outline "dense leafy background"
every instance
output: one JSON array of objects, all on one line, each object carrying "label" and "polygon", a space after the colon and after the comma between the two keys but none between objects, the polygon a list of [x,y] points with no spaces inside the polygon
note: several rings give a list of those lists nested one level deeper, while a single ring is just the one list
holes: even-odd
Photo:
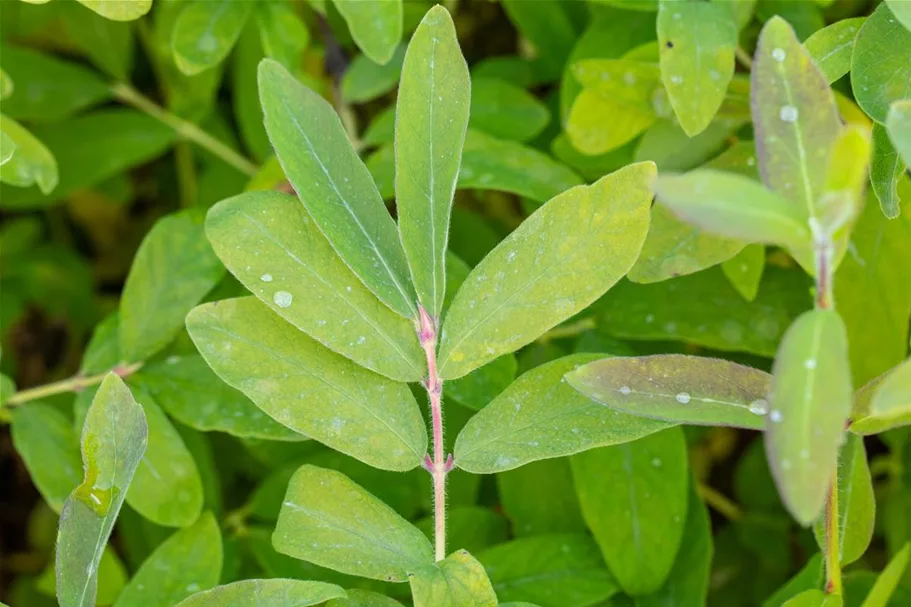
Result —
[{"label": "dense leafy background", "polygon": [[[363,589],[360,605],[384,605],[372,590],[409,602],[404,572],[431,547],[405,520],[431,534],[429,480],[417,466],[428,440],[416,402],[402,381],[416,382],[424,371],[421,350],[394,347],[414,330],[401,316],[415,301],[395,280],[412,262],[376,228],[374,246],[356,263],[341,263],[290,189],[326,200],[327,185],[296,178],[309,167],[276,162],[271,147],[332,146],[345,132],[369,170],[347,188],[378,209],[402,192],[399,147],[423,145],[396,132],[396,97],[417,118],[434,110],[399,84],[408,40],[431,2],[162,0],[121,3],[63,0],[34,4],[6,0],[0,22],[3,155],[16,143],[0,187],[0,328],[3,373],[21,389],[142,361],[127,381],[142,410],[113,382],[3,410],[0,432],[0,598],[14,607],[54,605],[54,578],[82,584],[83,560],[97,576],[99,605],[170,605],[197,591],[254,577],[318,580]],[[773,605],[819,583],[818,529],[798,527],[784,508],[772,480],[752,407],[788,326],[813,306],[801,230],[764,224],[759,216],[725,238],[699,231],[657,205],[638,261],[599,247],[585,257],[592,267],[560,267],[559,272],[589,274],[593,292],[631,271],[604,296],[563,301],[552,283],[529,306],[553,295],[527,322],[486,327],[464,309],[454,312],[453,330],[490,333],[489,344],[458,365],[458,346],[444,341],[447,443],[465,465],[449,477],[450,547],[460,550],[422,578],[426,597],[450,575],[481,582],[481,563],[500,601],[551,607],[697,605]],[[855,389],[906,359],[911,305],[911,107],[911,2],[855,0],[660,2],[653,0],[465,0],[448,2],[470,71],[439,82],[445,95],[457,95],[471,78],[471,108],[451,222],[444,286],[435,274],[416,282],[421,303],[445,312],[464,280],[462,298],[495,299],[498,290],[469,272],[499,243],[502,263],[533,250],[519,225],[544,202],[581,183],[613,192],[626,174],[597,180],[633,162],[654,161],[660,173],[698,168],[711,192],[758,185],[759,170],[778,194],[793,201],[792,180],[827,188],[825,162],[809,163],[813,175],[800,175],[785,140],[756,157],[753,137],[799,119],[812,154],[832,144],[839,118],[832,109],[796,116],[773,86],[763,90],[770,115],[751,120],[749,59],[763,25],[778,14],[795,29],[797,41],[779,27],[773,48],[794,57],[803,43],[832,87],[842,120],[872,130],[870,192],[852,234],[842,242],[834,292],[843,321]],[[840,469],[845,605],[860,605],[882,569],[911,538],[911,438],[907,427],[843,444]],[[676,425],[680,404],[699,404],[700,393],[650,400],[660,421],[635,418],[601,406],[561,381],[565,373],[605,355],[699,354],[751,366],[724,419],[740,429]],[[362,499],[357,485],[326,469],[337,470],[390,506],[369,512],[410,546],[399,564],[380,552],[352,577],[291,556],[339,570],[373,548],[369,541],[350,559],[279,537]],[[319,358],[326,374],[361,397],[342,399],[305,380],[280,382],[263,392],[243,383],[258,357],[243,347],[201,358],[220,331],[282,354],[288,373]],[[88,407],[97,391],[124,400],[126,429],[144,415],[146,436],[113,469],[78,442],[84,426],[105,438],[103,412]],[[79,516],[94,502],[101,547],[120,508],[109,548],[69,559],[76,573],[53,570],[58,513]],[[295,591],[323,602],[338,596],[333,585],[238,582],[192,604],[215,605],[236,593],[255,592],[265,600]],[[290,75],[262,95],[289,101],[286,116],[262,116],[256,70],[263,56],[272,59],[258,70]],[[80,493],[83,464],[131,486],[127,496]],[[393,416],[410,429],[405,436],[377,431],[372,411],[386,391],[400,390]],[[332,402],[339,414],[321,419],[285,407],[303,391]],[[586,247],[585,239],[564,216],[552,226],[551,246]],[[351,283],[343,299],[327,291],[319,309],[291,306],[329,281]],[[389,280],[370,290],[357,279],[375,263],[374,254],[392,259]],[[343,360],[313,355],[330,339],[346,344],[333,349],[379,374],[348,375]],[[774,61],[752,64],[753,81],[794,82]],[[291,118],[315,130],[338,120],[342,126],[313,142],[287,128]],[[253,294],[303,333],[294,334],[252,297],[190,311],[196,304]],[[587,190],[575,190],[544,211],[584,208]],[[892,605],[911,604],[911,571],[900,573]],[[893,407],[886,391],[857,397],[871,412]],[[335,436],[348,419],[364,434],[357,448]],[[562,407],[558,423],[541,406],[524,406],[530,393]],[[620,388],[648,393],[639,368],[620,368],[632,378]],[[568,323],[538,337],[550,314],[577,313]],[[206,209],[245,190],[268,190],[220,206],[204,223]],[[286,499],[306,500],[309,516],[279,510]],[[718,394],[716,369],[702,369],[707,396]],[[630,222],[644,221],[645,207],[629,200]],[[661,180],[658,193],[701,185]],[[890,385],[907,391],[908,363]],[[333,487],[325,497],[307,490],[319,481]],[[256,225],[271,225],[273,240],[256,235]],[[542,442],[533,457],[518,441]],[[465,121],[464,107],[448,108],[452,118]],[[339,153],[331,169],[354,163]],[[388,305],[362,312],[378,296]],[[346,455],[298,436],[306,433]]]}]

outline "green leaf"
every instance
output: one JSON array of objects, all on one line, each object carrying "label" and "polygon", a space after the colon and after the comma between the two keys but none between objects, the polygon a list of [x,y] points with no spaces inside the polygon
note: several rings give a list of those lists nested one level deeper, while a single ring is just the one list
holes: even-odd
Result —
[{"label": "green leaf", "polygon": [[435,320],[440,315],[445,295],[445,261],[450,215],[469,115],[471,84],[467,66],[459,48],[454,25],[448,11],[443,6],[429,10],[418,27],[406,53],[396,110],[395,161],[396,170],[395,187],[401,238],[420,303]]},{"label": "green leaf", "polygon": [[446,384],[446,396],[469,408],[477,411],[482,409],[511,384],[515,378],[517,369],[517,361],[514,355],[507,354],[492,361],[465,376]]},{"label": "green leaf", "polygon": [[636,607],[661,607],[691,605],[705,605],[709,588],[709,580],[714,549],[709,514],[696,489],[695,481],[691,481],[687,509],[687,515],[680,547],[673,566],[663,586],[654,593],[636,598]]},{"label": "green leaf", "polygon": [[373,579],[402,582],[408,580],[408,573],[433,564],[432,546],[423,534],[385,504],[338,472],[305,464],[292,477],[273,537],[273,545],[279,552],[345,573]]},{"label": "green leaf", "polygon": [[11,432],[13,445],[24,463],[31,479],[47,503],[55,512],[60,512],[66,499],[82,479],[78,437],[74,432],[71,420],[57,407],[38,401],[11,409]]},{"label": "green leaf", "polygon": [[906,169],[905,163],[893,145],[886,128],[879,124],[875,124],[872,131],[873,154],[870,163],[870,180],[873,191],[885,216],[890,219],[895,219],[901,214],[898,187],[900,181]]},{"label": "green leaf", "polygon": [[784,335],[774,362],[770,407],[766,423],[765,443],[769,462],[784,504],[798,522],[806,527],[815,520],[823,507],[833,474],[836,470],[838,453],[852,401],[851,374],[848,362],[848,343],[844,324],[836,311],[817,309],[805,313],[796,320]]},{"label": "green leaf", "polygon": [[253,2],[237,2],[230,0],[191,0],[181,10],[175,22],[171,37],[171,47],[177,67],[185,74],[192,76],[216,66],[225,59],[237,41],[244,26],[254,6]]},{"label": "green leaf", "polygon": [[851,61],[857,35],[866,18],[861,16],[855,18],[843,19],[813,33],[804,43],[805,48],[823,75],[827,83],[831,84],[848,73],[851,67]]},{"label": "green leaf", "polygon": [[828,595],[820,589],[810,589],[802,592],[783,603],[781,607],[841,607],[842,600],[840,595]]},{"label": "green leaf", "polygon": [[[348,589],[346,598],[333,599],[326,604],[326,607],[403,607],[401,603],[393,599],[371,591],[356,589]],[[294,607],[296,606],[290,605],[286,607]]]},{"label": "green leaf", "polygon": [[[38,181],[38,186],[46,189],[13,190],[5,187],[0,190],[0,207],[8,209],[26,209],[44,207],[67,197],[77,191],[100,183],[132,167],[149,161],[161,155],[171,144],[176,136],[175,131],[154,118],[135,110],[124,108],[102,110],[79,116],[65,122],[33,129],[35,136],[46,145],[60,169],[60,182],[53,188],[55,171]],[[42,155],[41,165],[51,167],[51,160],[45,160]],[[4,177],[7,168],[13,161],[3,166]]]},{"label": "green leaf", "polygon": [[8,99],[15,89],[14,83],[6,71],[0,66],[0,99]]},{"label": "green leaf", "polygon": [[535,70],[539,72],[538,77],[545,81],[554,80],[559,76],[575,42],[576,32],[564,5],[556,0],[536,0],[533,4],[520,0],[503,0],[503,9],[520,34],[532,44],[537,51]]},{"label": "green leaf", "polygon": [[554,458],[534,462],[498,474],[496,478],[502,509],[512,523],[513,534],[518,537],[538,535],[549,533],[585,533],[586,529],[573,484],[568,458]]},{"label": "green leaf", "polygon": [[313,219],[342,258],[371,291],[396,312],[408,318],[416,317],[414,290],[409,277],[405,255],[392,220],[368,171],[352,147],[339,118],[329,103],[295,79],[283,66],[271,60],[263,60],[259,68],[259,86],[267,132],[285,173]]},{"label": "green leaf", "polygon": [[755,300],[758,293],[760,283],[765,265],[765,247],[757,243],[748,245],[734,257],[721,264],[722,269],[731,284],[746,301],[751,302]]},{"label": "green leaf", "polygon": [[246,192],[219,203],[209,211],[206,220],[206,233],[221,261],[249,290],[281,317],[324,345],[359,364],[390,378],[402,381],[417,381],[425,375],[425,356],[419,345],[414,325],[385,306],[364,286],[339,257],[296,198],[276,192]]},{"label": "green leaf", "polygon": [[[260,35],[257,29],[248,23],[238,40],[233,55],[231,72],[233,96],[233,110],[239,136],[254,159],[261,161],[269,159],[269,163],[249,183],[245,190],[264,189],[271,189],[271,187],[258,187],[255,181],[270,169],[275,169],[277,181],[284,182],[285,178],[272,152],[271,146],[263,124],[263,115],[256,84],[258,63],[262,58],[263,52]],[[260,12],[266,11],[266,7],[277,6],[274,2],[260,3]]]},{"label": "green leaf", "polygon": [[857,35],[851,68],[851,82],[854,96],[859,106],[876,122],[885,123],[891,102],[911,97],[911,62],[907,61],[911,53],[911,31],[894,18],[889,4],[881,3],[865,22]]},{"label": "green leaf", "polygon": [[824,566],[822,553],[817,552],[807,561],[799,571],[762,603],[762,607],[779,607],[790,598],[801,592],[822,587],[824,580]]},{"label": "green leaf", "polygon": [[[726,144],[730,141],[732,133],[746,121],[723,118],[711,122],[705,130],[693,137],[688,136],[676,121],[669,119],[661,119],[649,128],[635,146],[634,159],[638,161],[651,160],[655,162],[660,172],[689,170],[708,163],[704,168],[721,168],[727,170],[735,170],[735,165],[728,160],[744,161],[739,153],[744,145],[748,144],[750,157],[754,152],[752,142],[740,142],[737,146],[725,149]],[[724,150],[722,156],[717,155]]]},{"label": "green leaf", "polygon": [[892,428],[911,425],[911,358],[899,365],[882,378],[874,379],[861,389],[856,396],[850,429],[855,433],[866,435],[883,432]]},{"label": "green leaf", "polygon": [[903,548],[896,553],[877,579],[876,583],[860,607],[885,607],[896,589],[908,564],[909,558],[911,555],[911,544],[906,544]]},{"label": "green leaf", "polygon": [[746,241],[773,244],[786,247],[793,251],[803,251],[813,241],[807,223],[807,210],[768,190],[754,180],[737,174],[711,169],[700,169],[683,175],[665,175],[658,178],[655,183],[656,196],[681,218],[715,234]]},{"label": "green leaf", "polygon": [[501,79],[493,78],[474,77],[471,82],[471,126],[499,138],[523,142],[534,138],[546,127],[550,120],[550,113],[547,107],[535,97],[518,86]]},{"label": "green leaf", "polygon": [[730,11],[719,4],[707,3],[661,3],[657,18],[657,28],[662,79],[672,107],[685,132],[692,137],[704,130],[720,108],[734,72],[734,51],[737,46],[737,30]]},{"label": "green leaf", "polygon": [[423,566],[409,576],[415,607],[498,607],[497,597],[482,565],[465,550],[459,550],[443,560],[431,565]]},{"label": "green leaf", "polygon": [[118,597],[114,607],[170,607],[182,601],[197,591],[210,589],[217,585],[221,574],[223,556],[221,535],[217,521],[211,512],[206,512],[192,526],[179,530],[158,546],[142,564]]},{"label": "green leaf", "polygon": [[132,362],[143,361],[164,348],[183,327],[185,315],[222,279],[225,270],[206,241],[200,213],[188,209],[158,220],[143,240],[137,252],[125,283],[120,305],[120,352],[124,361]]},{"label": "green leaf", "polygon": [[900,156],[906,165],[911,165],[911,100],[904,100],[893,103],[887,116],[886,124],[889,135]]},{"label": "green leaf", "polygon": [[905,3],[898,0],[885,0],[885,4],[887,4],[896,18],[903,24],[905,28],[911,31],[911,8]]},{"label": "green leaf", "polygon": [[477,558],[485,567],[500,601],[505,602],[532,602],[543,607],[587,607],[608,599],[619,591],[617,584],[606,568],[595,543],[587,534],[549,534],[510,541],[480,553]]},{"label": "green leaf", "polygon": [[251,297],[217,302],[198,307],[187,316],[187,327],[193,340],[214,371],[227,383],[243,392],[266,413],[284,425],[340,451],[381,469],[404,471],[419,465],[426,450],[427,441],[426,428],[417,404],[406,385],[394,382],[364,369],[325,348],[304,334],[296,331],[255,299]]},{"label": "green leaf", "polygon": [[401,39],[403,30],[403,0],[388,0],[381,2],[362,2],[358,0],[333,0],[336,8],[347,24],[355,42],[365,55],[378,64],[386,64],[392,57]]},{"label": "green leaf", "polygon": [[[579,186],[549,201],[504,240],[474,269],[460,289],[446,317],[439,353],[441,378],[456,379],[496,357],[527,344],[546,331],[591,304],[627,272],[639,254],[647,228],[650,194],[648,183],[655,173],[654,163],[640,163],[606,176],[591,186]],[[584,231],[578,229],[580,222],[587,227]],[[585,280],[577,278],[584,270]]]},{"label": "green leaf", "polygon": [[147,429],[142,407],[136,403],[125,384],[115,374],[109,374],[102,383],[89,410],[82,436],[82,448],[86,479],[68,498],[61,513],[56,552],[57,594],[61,607],[89,607],[95,604],[98,565],[131,481],[145,450],[147,442]]},{"label": "green leaf", "polygon": [[761,32],[751,73],[752,109],[759,166],[765,186],[792,203],[796,212],[811,217],[818,216],[817,205],[826,182],[829,154],[840,132],[841,123],[831,90],[812,58],[800,43],[790,25],[781,17],[774,17],[766,23]]},{"label": "green leaf", "polygon": [[607,358],[587,364],[567,374],[566,379],[573,387],[594,400],[617,410],[658,420],[675,423],[716,426],[728,426],[759,430],[763,429],[768,408],[766,397],[769,392],[770,376],[765,372],[721,359],[669,354],[638,357]]},{"label": "green leaf", "polygon": [[2,156],[4,160],[0,166],[0,181],[18,187],[28,187],[37,184],[42,194],[49,194],[58,185],[58,172],[56,160],[44,144],[18,123],[4,115],[0,115],[0,134],[3,138]]},{"label": "green leaf", "polygon": [[682,429],[673,428],[628,443],[596,449],[574,455],[570,460],[584,518],[592,532],[611,571],[627,594],[638,595],[655,592],[663,585],[671,570],[682,538],[687,511],[688,478],[686,445]]},{"label": "green leaf", "polygon": [[529,462],[573,454],[592,448],[631,441],[665,428],[667,424],[615,411],[585,397],[564,381],[563,376],[578,366],[597,359],[599,355],[582,354],[565,357],[539,366],[521,376],[486,407],[471,418],[456,440],[454,458],[457,466],[472,473],[485,474],[510,470]]},{"label": "green leaf", "polygon": [[[839,542],[838,551],[841,564],[847,565],[861,558],[866,551],[873,537],[876,507],[872,480],[863,439],[855,435],[848,434],[839,454],[837,484],[838,482],[838,518]],[[813,531],[821,551],[826,551],[826,516],[822,515],[815,523]]]},{"label": "green leaf", "polygon": [[295,69],[299,64],[301,55],[310,43],[310,34],[305,24],[295,10],[295,6],[289,2],[265,2],[259,4],[256,10],[257,23],[263,50],[266,56],[274,59],[290,70]]},{"label": "green leaf", "polygon": [[130,0],[128,3],[123,0],[77,0],[78,2],[107,19],[118,21],[129,21],[137,19],[146,14],[150,9],[152,4],[152,0]]},{"label": "green leaf", "polygon": [[133,57],[134,39],[131,24],[107,19],[80,4],[69,2],[61,3],[67,33],[95,65],[111,76],[122,81],[128,81],[133,65]]},{"label": "green leaf", "polygon": [[359,55],[352,60],[341,80],[341,94],[343,99],[349,103],[364,103],[377,98],[393,90],[399,82],[405,56],[405,47],[400,45],[389,62],[384,65],[379,65],[370,60],[366,55]]},{"label": "green leaf", "polygon": [[179,603],[176,607],[221,607],[228,605],[235,607],[254,607],[265,605],[272,607],[303,607],[320,604],[328,600],[346,597],[345,591],[337,585],[314,581],[303,581],[288,579],[247,579],[213,588],[193,595]]},{"label": "green leaf", "polygon": [[141,371],[131,377],[130,383],[141,386],[172,416],[183,424],[204,432],[218,431],[227,433],[237,437],[289,441],[301,440],[305,437],[280,424],[264,413],[245,396],[219,379],[201,356],[195,355],[182,356],[174,355],[162,361],[144,365]]},{"label": "green leaf", "polygon": [[202,482],[194,460],[179,434],[166,415],[152,398],[142,390],[134,388],[136,399],[143,407],[148,427],[148,445],[139,466],[136,471],[126,499],[127,503],[144,517],[159,525],[174,527],[185,527],[197,519],[202,508],[203,496]]},{"label": "green leaf", "polygon": [[97,73],[80,65],[62,60],[50,55],[27,49],[4,44],[0,53],[0,65],[16,85],[10,96],[3,101],[3,113],[13,119],[35,122],[58,122],[82,110],[112,98],[110,89]]}]

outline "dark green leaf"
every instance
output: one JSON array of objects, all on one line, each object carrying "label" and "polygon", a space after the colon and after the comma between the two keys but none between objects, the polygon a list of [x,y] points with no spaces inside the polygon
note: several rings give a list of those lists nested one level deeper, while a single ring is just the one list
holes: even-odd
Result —
[{"label": "dark green leaf", "polygon": [[353,39],[365,54],[376,63],[384,64],[390,61],[402,36],[403,24],[403,0],[388,0],[381,2],[362,2],[358,0],[333,0],[336,7],[347,23]]},{"label": "dark green leaf", "polygon": [[113,77],[123,81],[127,81],[133,66],[133,55],[134,39],[131,24],[108,19],[77,3],[67,2],[62,4],[67,32],[70,36],[93,63]]},{"label": "dark green leaf", "polygon": [[511,522],[514,535],[518,537],[551,533],[584,533],[586,529],[573,484],[568,458],[554,458],[533,462],[496,475],[502,509]]},{"label": "dark green leaf", "polygon": [[504,80],[492,78],[482,78],[474,77],[471,83],[471,126],[499,138],[523,142],[531,139],[538,135],[548,124],[550,117],[547,107],[532,95],[521,88]]},{"label": "dark green leaf", "polygon": [[174,25],[171,40],[171,46],[176,64],[183,73],[191,76],[212,68],[225,59],[237,40],[254,6],[253,2],[237,2],[230,0],[191,0],[181,10]]}]

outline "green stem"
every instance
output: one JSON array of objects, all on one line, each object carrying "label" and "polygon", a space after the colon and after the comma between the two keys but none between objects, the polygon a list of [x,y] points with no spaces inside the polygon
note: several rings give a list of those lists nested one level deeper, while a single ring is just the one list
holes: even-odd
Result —
[{"label": "green stem", "polygon": [[827,579],[826,592],[830,594],[842,594],[842,584],[840,558],[839,517],[838,490],[837,470],[833,475],[825,510],[826,538],[826,573]]},{"label": "green stem", "polygon": [[735,56],[738,61],[748,70],[752,70],[752,60],[749,54],[743,48],[738,45],[735,49]]},{"label": "green stem", "polygon": [[727,497],[713,488],[700,482],[697,487],[698,494],[708,505],[728,519],[735,521],[743,518],[743,512],[737,504]]},{"label": "green stem", "polygon": [[540,343],[547,343],[555,339],[573,337],[596,327],[596,320],[592,317],[588,317],[572,323],[563,324],[548,331],[536,340]]},{"label": "green stem", "polygon": [[67,379],[25,390],[19,391],[9,398],[5,404],[7,406],[21,405],[30,401],[66,392],[76,392],[101,383],[108,374],[112,372],[122,377],[127,377],[141,368],[143,363],[135,363],[123,366],[119,366],[100,374],[88,376],[77,375]]},{"label": "green stem", "polygon": [[126,83],[115,83],[111,88],[112,93],[117,99],[142,111],[170,127],[180,136],[202,147],[248,176],[253,176],[259,170],[256,165],[223,143],[201,129],[196,125],[169,112],[146,97]]}]

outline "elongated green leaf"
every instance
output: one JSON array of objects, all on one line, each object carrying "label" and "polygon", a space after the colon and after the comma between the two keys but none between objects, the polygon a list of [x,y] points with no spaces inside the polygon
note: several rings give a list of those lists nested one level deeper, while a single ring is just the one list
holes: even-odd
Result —
[{"label": "elongated green leaf", "polygon": [[396,107],[395,160],[396,165],[395,188],[401,238],[419,300],[434,319],[439,317],[445,295],[445,256],[448,239],[450,214],[468,121],[471,84],[467,66],[459,48],[454,25],[448,11],[441,6],[429,10],[408,45]]},{"label": "elongated green leaf", "polygon": [[858,32],[865,21],[864,17],[843,19],[817,31],[804,41],[804,46],[829,84],[834,82],[847,74],[851,66],[851,60]]},{"label": "elongated green leaf", "polygon": [[12,94],[3,101],[3,113],[14,119],[35,122],[57,122],[86,108],[111,98],[110,89],[97,73],[78,64],[61,60],[51,55],[4,44],[0,50],[0,65],[15,84]]},{"label": "elongated green leaf", "polygon": [[894,147],[887,131],[882,125],[877,124],[873,126],[872,135],[873,153],[870,165],[870,180],[873,191],[879,201],[880,208],[887,218],[894,219],[900,215],[900,198],[898,190],[899,182],[905,172],[906,166],[903,160]]},{"label": "elongated green leaf", "polygon": [[382,301],[404,317],[416,317],[415,297],[408,273],[406,258],[391,218],[368,171],[352,147],[338,116],[328,102],[295,79],[284,67],[272,60],[263,60],[259,68],[259,87],[267,132],[285,173],[313,219],[345,262]]},{"label": "elongated green leaf", "polygon": [[362,2],[358,0],[333,0],[336,7],[348,25],[352,37],[364,54],[376,63],[384,64],[389,61],[401,39],[403,28],[403,0],[386,0],[382,2]]},{"label": "elongated green leaf", "polygon": [[[638,163],[607,176],[590,186],[579,186],[553,199],[527,219],[474,269],[460,289],[446,317],[439,354],[441,376],[446,379],[458,378],[497,356],[517,349],[587,306],[612,286],[632,266],[645,238],[650,193],[648,183],[656,171],[653,163]],[[585,280],[579,277],[584,268]]]},{"label": "elongated green leaf", "polygon": [[57,163],[52,153],[34,136],[27,130],[10,118],[0,114],[0,133],[3,143],[2,155],[4,160],[0,166],[0,181],[18,187],[28,187],[36,184],[42,194],[49,194],[57,186],[58,180]]},{"label": "elongated green leaf", "polygon": [[863,25],[858,33],[851,65],[851,84],[857,104],[876,122],[885,123],[890,103],[911,97],[911,62],[907,61],[911,53],[911,31],[895,18],[887,3],[881,3]]},{"label": "elongated green leaf", "polygon": [[210,368],[203,358],[197,355],[180,356],[174,355],[165,360],[146,365],[130,379],[130,384],[142,386],[169,414],[182,423],[204,432],[215,431],[224,432],[238,437],[284,441],[301,440],[305,437],[273,420],[241,393],[220,380]]},{"label": "elongated green leaf", "polygon": [[277,314],[327,347],[376,372],[399,381],[416,381],[425,375],[424,354],[420,348],[414,325],[384,306],[359,280],[338,256],[298,201],[293,197],[276,192],[247,192],[221,202],[209,211],[206,221],[206,234],[223,263],[246,287]]},{"label": "elongated green leaf", "polygon": [[14,447],[28,470],[31,479],[47,503],[55,512],[60,512],[66,499],[82,479],[78,436],[74,433],[72,423],[59,408],[39,401],[11,409],[11,433]]},{"label": "elongated green leaf", "polygon": [[893,144],[906,165],[911,165],[911,100],[904,100],[893,103],[887,116],[886,124],[888,132]]},{"label": "elongated green leaf", "polygon": [[482,565],[465,550],[460,550],[435,564],[422,567],[409,576],[415,607],[494,607],[498,606],[497,597]]},{"label": "elongated green leaf", "polygon": [[134,45],[133,30],[130,24],[108,19],[77,3],[62,3],[61,8],[64,12],[66,29],[68,34],[95,65],[120,81],[128,81],[133,65],[133,49]]},{"label": "elongated green leaf", "polygon": [[230,0],[191,0],[181,11],[175,22],[171,38],[171,45],[176,65],[183,73],[191,76],[212,68],[225,59],[237,40],[254,6],[253,2],[238,2]]},{"label": "elongated green leaf", "polygon": [[899,583],[911,557],[911,544],[906,544],[903,548],[896,553],[877,579],[875,585],[860,607],[886,607],[891,597]]},{"label": "elongated green leaf", "polygon": [[477,474],[499,472],[512,469],[532,461],[568,455],[596,447],[631,441],[665,428],[668,424],[622,413],[604,406],[579,393],[563,380],[563,376],[578,366],[598,359],[599,355],[582,354],[565,357],[540,366],[524,374],[470,420],[456,440],[454,455],[457,467]]},{"label": "elongated green leaf", "polygon": [[137,252],[125,284],[120,305],[120,349],[123,360],[131,362],[143,361],[166,346],[182,328],[186,314],[208,292],[218,283],[224,274],[224,269],[205,238],[202,218],[199,213],[189,210],[164,217],[155,224],[144,239]]},{"label": "elongated green leaf", "polygon": [[586,529],[573,484],[568,458],[555,458],[533,462],[496,475],[502,509],[512,523],[513,534],[518,537],[539,535],[549,533],[585,533]]},{"label": "elongated green leaf", "polygon": [[765,246],[755,243],[746,246],[739,254],[721,264],[722,269],[731,284],[746,301],[755,301],[765,265]]},{"label": "elongated green leaf", "polygon": [[[876,507],[872,480],[862,437],[849,434],[841,448],[838,464],[838,504],[839,555],[842,565],[850,564],[863,556],[873,537]],[[815,523],[813,531],[821,550],[826,551],[826,516],[822,515]]]},{"label": "elongated green leaf", "polygon": [[740,240],[780,245],[788,248],[792,251],[804,251],[812,241],[807,222],[807,210],[764,188],[761,184],[741,175],[710,169],[701,169],[682,175],[666,175],[658,178],[655,187],[658,198],[680,217],[713,233]]},{"label": "elongated green leaf", "polygon": [[147,442],[147,429],[142,407],[136,403],[125,384],[115,375],[109,374],[101,384],[89,410],[82,436],[82,447],[85,475],[83,483],[75,489],[64,505],[60,518],[56,555],[57,597],[61,607],[91,607],[95,603],[98,565],[131,481],[145,450]]},{"label": "elongated green leaf", "polygon": [[245,394],[273,419],[303,434],[376,467],[389,470],[408,470],[420,464],[427,445],[426,428],[417,404],[406,385],[394,382],[364,369],[325,348],[304,334],[296,331],[252,297],[222,301],[197,307],[187,316],[187,326],[193,340],[214,371],[225,381]]},{"label": "elongated green leaf", "polygon": [[300,468],[292,477],[273,537],[273,545],[279,552],[345,573],[387,581],[407,581],[408,573],[432,564],[432,547],[424,535],[385,504],[338,472],[307,465]]},{"label": "elongated green leaf", "polygon": [[254,607],[265,605],[272,607],[304,607],[320,604],[328,600],[345,597],[345,591],[337,585],[314,581],[303,581],[288,579],[249,579],[219,586],[193,595],[179,603],[177,607],[221,607],[227,605],[234,607]]},{"label": "elongated green leaf", "polygon": [[471,123],[472,127],[486,132],[494,136],[509,140],[527,141],[538,135],[546,126],[551,118],[548,108],[536,98],[521,88],[504,80],[493,78],[482,78],[474,77],[471,84]]},{"label": "elongated green leaf", "polygon": [[807,312],[797,319],[784,336],[774,364],[770,408],[766,421],[765,441],[768,459],[784,504],[799,523],[806,526],[816,519],[824,504],[832,475],[836,469],[838,452],[853,397],[845,325],[836,311],[818,309]]},{"label": "elongated green leaf", "polygon": [[566,379],[575,388],[590,398],[610,407],[628,413],[674,423],[730,426],[759,430],[763,429],[768,406],[766,399],[769,392],[770,375],[762,371],[720,359],[669,354],[640,357],[607,358],[587,364],[567,374]]},{"label": "elongated green leaf", "polygon": [[780,196],[787,199],[806,216],[816,217],[816,206],[825,184],[829,152],[839,133],[841,125],[831,90],[810,55],[800,43],[790,25],[781,17],[773,17],[764,26],[759,39],[752,71],[752,110],[759,167],[764,183]]},{"label": "elongated green leaf", "polygon": [[576,454],[570,460],[584,518],[592,532],[610,569],[626,593],[633,595],[653,593],[662,586],[670,573],[682,538],[687,512],[688,473],[685,441],[682,429],[672,428],[635,441]]},{"label": "elongated green leaf", "polygon": [[150,10],[153,0],[78,0],[77,1],[105,18],[117,21],[129,21],[137,19],[146,14]]},{"label": "elongated green leaf", "polygon": [[707,3],[661,3],[657,18],[657,28],[662,79],[672,106],[681,126],[688,135],[693,136],[704,130],[720,108],[734,72],[734,51],[737,45],[737,30],[730,11],[719,4]]},{"label": "elongated green leaf", "polygon": [[478,559],[485,567],[499,599],[508,602],[519,602],[528,601],[543,607],[584,607],[594,605],[607,599],[619,591],[617,584],[606,568],[595,543],[589,536],[581,534],[549,534],[511,541],[489,549],[479,554]]},{"label": "elongated green leaf", "polygon": [[[399,84],[405,56],[405,46],[400,45],[390,61],[384,65],[379,65],[370,60],[366,55],[359,55],[353,59],[343,75],[341,82],[341,92],[342,98],[350,103],[363,103],[377,98],[392,90]],[[282,62],[289,70],[295,67]]]},{"label": "elongated green leaf", "polygon": [[216,520],[211,512],[206,512],[191,526],[176,532],[156,548],[142,564],[118,597],[114,607],[170,607],[184,600],[195,592],[216,587],[221,574],[223,555],[221,534]]},{"label": "elongated green leaf", "polygon": [[136,399],[143,408],[148,426],[148,445],[134,476],[126,500],[129,505],[146,518],[159,525],[175,527],[185,527],[197,519],[202,508],[203,496],[202,482],[194,460],[179,434],[166,415],[152,398],[140,388],[134,388]]},{"label": "elongated green leaf", "polygon": [[878,433],[896,427],[911,425],[911,360],[906,360],[882,378],[874,379],[857,393],[850,430],[863,435]]}]

